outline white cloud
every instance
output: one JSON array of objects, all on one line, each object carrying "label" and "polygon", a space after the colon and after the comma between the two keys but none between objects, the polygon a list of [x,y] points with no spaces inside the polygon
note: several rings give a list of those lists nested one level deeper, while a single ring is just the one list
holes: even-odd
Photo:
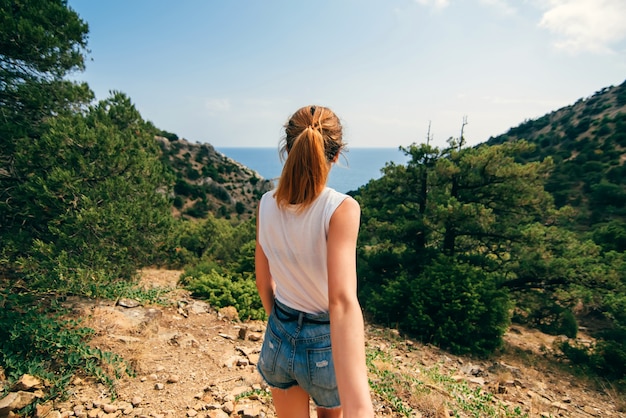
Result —
[{"label": "white cloud", "polygon": [[436,9],[442,9],[446,7],[450,4],[450,0],[415,0],[417,3],[426,6],[431,6],[435,8]]},{"label": "white cloud", "polygon": [[556,34],[559,39],[554,46],[573,53],[585,51],[600,53],[610,52],[613,44],[626,38],[626,1],[622,0],[543,0],[540,6],[546,9],[538,26],[545,28]]}]

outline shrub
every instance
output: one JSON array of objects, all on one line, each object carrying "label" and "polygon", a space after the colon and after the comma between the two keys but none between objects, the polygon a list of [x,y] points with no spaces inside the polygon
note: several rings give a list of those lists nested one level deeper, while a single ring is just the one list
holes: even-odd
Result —
[{"label": "shrub", "polygon": [[200,273],[196,276],[189,276],[186,272],[180,280],[186,284],[186,288],[191,291],[194,296],[206,299],[209,304],[216,308],[220,308],[228,306],[233,306],[237,309],[240,319],[265,319],[265,313],[256,286],[255,281],[251,273],[245,274],[230,273],[224,272],[220,273],[213,268],[209,273]]},{"label": "shrub", "polygon": [[501,346],[503,335],[509,324],[509,299],[506,291],[497,289],[494,277],[475,267],[466,264],[451,262],[447,257],[440,257],[427,266],[420,275],[412,279],[405,277],[395,278],[378,291],[372,293],[364,303],[365,307],[376,306],[374,313],[378,318],[395,321],[399,328],[425,342],[434,344],[455,353],[471,353],[479,355],[488,355]]},{"label": "shrub", "polygon": [[129,365],[118,355],[89,346],[88,342],[95,333],[92,329],[80,326],[78,321],[64,318],[69,313],[59,306],[55,300],[35,294],[16,294],[4,289],[0,293],[0,360],[6,372],[9,382],[15,381],[25,373],[32,374],[48,381],[51,387],[48,399],[64,395],[65,388],[74,374],[80,370],[104,383],[114,396],[114,380],[125,374],[134,375]]}]

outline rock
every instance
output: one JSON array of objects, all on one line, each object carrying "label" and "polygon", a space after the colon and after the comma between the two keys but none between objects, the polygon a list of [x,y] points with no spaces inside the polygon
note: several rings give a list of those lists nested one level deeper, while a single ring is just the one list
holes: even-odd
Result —
[{"label": "rock", "polygon": [[141,302],[138,301],[134,299],[124,298],[122,298],[118,300],[117,305],[120,306],[127,308],[135,308],[139,306],[141,306]]},{"label": "rock", "polygon": [[550,405],[553,407],[559,410],[568,411],[568,406],[565,404],[561,402],[554,402]]},{"label": "rock", "polygon": [[100,415],[103,414],[103,411],[99,409],[93,409],[88,411],[87,416],[89,418],[100,418]]},{"label": "rock", "polygon": [[262,340],[263,336],[261,333],[250,333],[248,337],[249,340],[253,342],[257,342]]},{"label": "rock", "polygon": [[259,418],[261,415],[261,411],[260,406],[251,404],[246,404],[242,405],[238,405],[236,409],[236,414],[244,418]]},{"label": "rock", "polygon": [[28,374],[24,374],[13,386],[11,390],[16,392],[19,391],[31,391],[35,389],[42,389],[43,385],[42,381],[38,378],[34,376]]},{"label": "rock", "polygon": [[34,393],[22,391],[18,391],[16,392],[11,392],[6,396],[0,400],[0,417],[7,415],[11,412],[21,409],[29,405],[34,402],[37,397]]},{"label": "rock", "polygon": [[252,365],[257,365],[259,360],[260,356],[259,354],[249,354],[248,357],[249,363]]},{"label": "rock", "polygon": [[470,377],[469,379],[468,377],[468,381],[475,384],[481,385],[481,386],[485,385],[485,379],[481,377]]},{"label": "rock", "polygon": [[178,375],[173,374],[173,375],[168,376],[166,383],[171,383],[169,384],[177,383],[181,380],[180,379]]},{"label": "rock", "polygon": [[235,409],[234,404],[232,401],[226,401],[222,406],[222,410],[229,415],[233,413]]},{"label": "rock", "polygon": [[194,300],[188,307],[188,311],[194,314],[202,314],[210,312],[210,305],[204,301],[200,301]]},{"label": "rock", "polygon": [[41,404],[37,404],[35,408],[35,418],[38,418],[49,417],[51,412],[53,408],[53,406],[52,402],[48,402]]},{"label": "rock", "polygon": [[230,415],[227,413],[221,410],[212,410],[207,413],[207,418],[228,418]]},{"label": "rock", "polygon": [[238,338],[242,340],[245,340],[247,335],[248,329],[247,327],[241,327],[238,332]]},{"label": "rock", "polygon": [[165,386],[163,385],[165,384],[160,383],[156,383],[154,387],[155,390],[163,390]]},{"label": "rock", "polygon": [[142,402],[142,398],[138,396],[136,396],[131,399],[131,403],[133,407],[138,407]]},{"label": "rock", "polygon": [[228,368],[232,368],[236,365],[238,364],[238,363],[241,358],[240,356],[232,356],[230,357],[224,361],[224,366]]},{"label": "rock", "polygon": [[221,308],[218,312],[218,317],[222,319],[225,319],[231,321],[238,321],[239,319],[238,313],[236,308],[232,306],[228,306],[228,307]]},{"label": "rock", "polygon": [[114,405],[110,404],[105,404],[103,405],[102,406],[102,410],[108,414],[110,414],[115,412],[119,409]]}]

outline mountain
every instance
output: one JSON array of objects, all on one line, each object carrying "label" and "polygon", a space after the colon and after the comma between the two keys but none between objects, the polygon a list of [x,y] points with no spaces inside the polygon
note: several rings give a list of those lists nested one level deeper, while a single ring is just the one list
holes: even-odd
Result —
[{"label": "mountain", "polygon": [[587,98],[581,98],[575,103],[533,120],[527,120],[503,134],[488,140],[488,145],[523,139],[535,145],[535,151],[520,156],[521,161],[530,161],[551,157],[556,165],[545,187],[553,196],[558,207],[569,205],[576,209],[577,215],[573,227],[579,231],[607,235],[599,239],[616,250],[626,250],[626,81],[620,85],[603,88]]},{"label": "mountain", "polygon": [[263,178],[255,171],[229,158],[217,151],[209,144],[191,143],[184,139],[179,139],[175,136],[155,136],[161,147],[165,164],[172,172],[175,177],[175,182],[173,200],[173,211],[175,216],[190,218],[205,218],[210,213],[217,217],[247,219],[253,216],[258,201],[261,195],[272,188],[272,182]]}]

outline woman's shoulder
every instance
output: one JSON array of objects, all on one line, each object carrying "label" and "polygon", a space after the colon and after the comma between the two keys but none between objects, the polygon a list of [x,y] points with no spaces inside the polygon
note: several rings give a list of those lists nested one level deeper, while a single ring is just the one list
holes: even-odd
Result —
[{"label": "woman's shoulder", "polygon": [[349,195],[335,190],[335,189],[328,187],[326,187],[323,193],[325,193],[327,197],[328,200],[330,200],[341,203],[345,200],[350,200],[358,204],[354,198],[353,198]]}]

